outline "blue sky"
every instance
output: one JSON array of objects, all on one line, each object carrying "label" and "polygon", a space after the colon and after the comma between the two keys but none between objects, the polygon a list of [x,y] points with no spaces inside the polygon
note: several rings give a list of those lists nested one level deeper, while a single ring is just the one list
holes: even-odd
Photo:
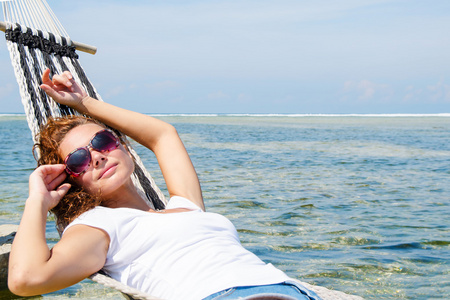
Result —
[{"label": "blue sky", "polygon": [[[450,107],[450,0],[418,1],[412,0],[268,1],[264,0],[252,1],[112,1],[57,1],[47,1],[73,40],[98,46],[97,55],[80,54],[80,62],[105,101],[130,109],[150,113],[449,113]],[[4,39],[0,44],[0,112],[23,112]]]}]

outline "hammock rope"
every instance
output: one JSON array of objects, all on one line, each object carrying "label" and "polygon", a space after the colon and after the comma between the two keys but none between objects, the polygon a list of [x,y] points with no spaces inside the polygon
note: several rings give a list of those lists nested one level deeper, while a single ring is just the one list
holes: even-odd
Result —
[{"label": "hammock rope", "polygon": [[[67,106],[58,104],[45,94],[39,87],[42,83],[41,75],[46,68],[50,68],[51,76],[67,70],[71,72],[75,80],[80,83],[91,97],[99,101],[103,101],[89,80],[78,61],[78,56],[75,49],[94,54],[96,50],[94,47],[80,43],[73,42],[46,2],[42,0],[16,0],[12,1],[2,1],[3,12],[6,22],[0,22],[0,30],[5,31],[6,41],[28,123],[34,142],[41,126],[45,124],[49,117],[57,117],[80,114]],[[135,171],[133,175],[133,182],[137,188],[154,209],[164,209],[167,202],[164,196],[132,147],[126,142],[135,162]],[[128,299],[139,299],[156,300],[157,298],[123,284],[109,277],[101,271],[89,277],[94,281],[115,289],[119,291]],[[345,300],[362,298],[358,297],[301,282],[305,286],[314,291],[325,300],[332,299]],[[120,135],[126,141],[126,136]]]},{"label": "hammock rope", "polygon": [[[33,134],[33,140],[41,127],[49,117],[58,117],[79,114],[68,106],[58,104],[46,95],[39,87],[41,83],[41,74],[48,67],[51,71],[51,76],[67,70],[71,72],[75,80],[80,83],[92,98],[102,101],[100,96],[92,85],[78,61],[78,57],[73,46],[69,46],[65,38],[19,25],[7,23],[8,27],[5,32],[8,47],[19,87],[29,126]],[[165,205],[165,198],[157,187],[149,173],[145,169],[139,157],[128,143],[136,163],[134,175],[134,182],[154,209],[163,209]]]},{"label": "hammock rope", "polygon": [[22,26],[32,28],[41,29],[42,31],[54,33],[55,35],[62,36],[66,38],[70,37],[54,13],[46,2],[41,0],[15,0],[13,1],[4,1],[2,4],[4,17],[6,22],[14,23],[18,21]]}]

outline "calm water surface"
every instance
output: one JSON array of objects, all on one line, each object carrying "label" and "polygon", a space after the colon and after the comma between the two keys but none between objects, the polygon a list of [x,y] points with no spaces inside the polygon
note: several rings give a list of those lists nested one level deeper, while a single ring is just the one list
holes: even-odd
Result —
[{"label": "calm water surface", "polygon": [[[450,117],[410,117],[314,116],[310,117],[268,116],[159,116],[177,127],[197,169],[202,184],[207,210],[228,216],[238,229],[243,245],[266,261],[275,265],[291,276],[310,283],[362,296],[367,299],[450,299],[450,233],[449,229],[450,161]],[[31,152],[32,140],[24,116],[0,116],[0,136],[3,143],[0,152],[0,224],[19,223],[28,190],[27,180],[35,165]],[[62,291],[42,296],[49,299],[75,298],[80,299],[123,299],[118,292],[87,281]],[[153,155],[138,145],[134,146],[163,192],[165,188]],[[48,244],[54,244],[58,239],[53,222],[48,221]]]}]

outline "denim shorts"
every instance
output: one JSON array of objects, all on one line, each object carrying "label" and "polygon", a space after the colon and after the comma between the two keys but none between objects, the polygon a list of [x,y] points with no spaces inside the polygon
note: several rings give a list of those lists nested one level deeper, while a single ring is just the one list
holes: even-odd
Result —
[{"label": "denim shorts", "polygon": [[276,284],[253,286],[233,287],[213,294],[203,299],[204,300],[222,300],[241,299],[245,300],[260,299],[269,299],[292,300],[318,300],[322,299],[313,292],[307,289],[299,283],[294,281],[287,281],[282,283]]}]

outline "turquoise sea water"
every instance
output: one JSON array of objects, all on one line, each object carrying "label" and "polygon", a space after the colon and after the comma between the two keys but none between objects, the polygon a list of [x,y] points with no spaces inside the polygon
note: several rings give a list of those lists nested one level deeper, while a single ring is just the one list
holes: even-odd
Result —
[{"label": "turquoise sea water", "polygon": [[[450,299],[450,232],[449,228],[450,168],[450,116],[212,116],[157,116],[175,125],[184,141],[198,172],[202,185],[207,209],[228,216],[238,229],[243,245],[266,261],[275,265],[291,276],[310,283],[362,296],[367,299]],[[31,152],[32,140],[24,116],[0,116],[0,135],[2,146],[0,152],[0,224],[19,223],[27,193],[27,179],[35,165]],[[122,299],[119,293],[87,280],[68,289],[42,296],[49,299]],[[137,151],[163,191],[164,186],[152,154],[135,144]],[[49,244],[55,243],[58,237],[53,224],[48,222]]]}]

